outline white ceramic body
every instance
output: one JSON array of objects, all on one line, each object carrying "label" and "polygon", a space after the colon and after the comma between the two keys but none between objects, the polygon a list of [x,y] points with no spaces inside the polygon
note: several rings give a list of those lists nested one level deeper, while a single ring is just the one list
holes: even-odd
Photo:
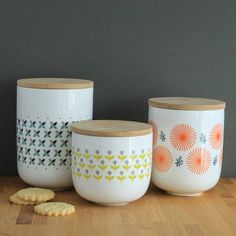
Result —
[{"label": "white ceramic body", "polygon": [[72,177],[74,186],[78,194],[87,200],[106,205],[121,205],[141,198],[145,193],[149,185],[151,174],[151,167],[152,157],[151,153],[152,147],[152,134],[133,137],[103,137],[89,136],[73,133],[72,136]]},{"label": "white ceramic body", "polygon": [[18,172],[21,178],[27,183],[34,186],[45,187],[56,189],[62,189],[72,187],[71,168],[71,133],[70,126],[72,122],[92,119],[93,95],[93,88],[77,89],[40,89],[17,87],[17,160]]},{"label": "white ceramic body", "polygon": [[[155,137],[153,153],[153,158],[152,181],[156,186],[171,194],[185,196],[189,196],[198,195],[210,189],[216,185],[219,179],[221,172],[223,152],[223,139],[224,117],[224,110],[196,111],[187,111],[156,108],[149,106],[149,123],[153,124]],[[221,137],[217,136],[221,132]]]}]

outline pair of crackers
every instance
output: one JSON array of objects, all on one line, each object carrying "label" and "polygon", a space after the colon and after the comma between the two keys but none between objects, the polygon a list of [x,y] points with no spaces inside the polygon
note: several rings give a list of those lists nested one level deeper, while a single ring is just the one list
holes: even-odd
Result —
[{"label": "pair of crackers", "polygon": [[72,205],[66,203],[60,202],[45,202],[54,198],[55,194],[52,190],[41,188],[26,188],[28,189],[23,189],[10,196],[10,202],[11,202],[22,205],[35,205],[34,210],[37,214],[49,216],[63,216],[71,214],[75,211],[75,207]]},{"label": "pair of crackers", "polygon": [[16,204],[25,205],[34,205],[42,203],[50,200],[54,198],[55,194],[52,190],[41,188],[28,188],[20,190],[14,194],[10,196],[10,201]]}]

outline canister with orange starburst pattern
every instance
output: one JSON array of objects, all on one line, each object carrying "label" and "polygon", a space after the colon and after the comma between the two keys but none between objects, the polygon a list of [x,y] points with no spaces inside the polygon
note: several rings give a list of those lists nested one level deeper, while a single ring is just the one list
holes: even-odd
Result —
[{"label": "canister with orange starburst pattern", "polygon": [[203,98],[171,97],[149,98],[149,122],[153,127],[153,157],[152,182],[158,187],[173,195],[188,196],[192,196],[199,195],[203,192],[208,190],[215,186],[219,179],[221,172],[223,152],[224,115],[225,102],[219,100]]}]

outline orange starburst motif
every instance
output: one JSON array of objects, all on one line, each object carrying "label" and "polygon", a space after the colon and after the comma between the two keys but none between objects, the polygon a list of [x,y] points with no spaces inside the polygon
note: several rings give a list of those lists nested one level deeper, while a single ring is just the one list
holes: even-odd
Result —
[{"label": "orange starburst motif", "polygon": [[197,148],[190,152],[187,158],[187,161],[186,161],[188,169],[193,173],[198,175],[203,174],[209,170],[211,163],[211,157],[210,153],[207,149],[203,148]]},{"label": "orange starburst motif", "polygon": [[172,167],[173,163],[173,157],[171,153],[165,146],[160,145],[155,148],[154,147],[153,156],[153,162],[154,166],[158,171],[162,172],[166,172]]},{"label": "orange starburst motif", "polygon": [[196,133],[194,129],[190,126],[186,124],[178,124],[171,129],[170,134],[170,141],[174,148],[175,148],[180,151],[186,151],[190,149],[195,145],[196,141]]},{"label": "orange starburst motif", "polygon": [[158,140],[158,128],[155,122],[151,120],[150,119],[148,123],[151,125],[152,125],[153,129],[153,145],[156,145]]},{"label": "orange starburst motif", "polygon": [[222,147],[223,137],[223,126],[221,124],[217,124],[211,129],[210,134],[210,142],[211,146],[215,149],[220,149],[221,145]]}]

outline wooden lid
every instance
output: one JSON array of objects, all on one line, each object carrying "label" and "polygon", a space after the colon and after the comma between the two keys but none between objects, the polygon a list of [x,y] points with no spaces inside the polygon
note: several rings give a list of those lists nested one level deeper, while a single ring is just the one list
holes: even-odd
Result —
[{"label": "wooden lid", "polygon": [[112,137],[124,137],[139,136],[146,135],[152,133],[152,126],[148,124],[144,123],[130,121],[116,120],[92,120],[90,121],[86,121],[74,123],[72,126],[72,131],[76,133],[91,136]]},{"label": "wooden lid", "polygon": [[215,110],[224,109],[225,107],[225,102],[219,100],[204,98],[181,97],[180,97],[161,97],[157,98],[150,98],[148,102],[150,106],[160,108],[170,109],[181,110]]},{"label": "wooden lid", "polygon": [[81,89],[93,87],[93,81],[80,79],[64,78],[30,78],[26,79],[23,79],[17,80],[17,86],[22,87],[28,88],[45,89]]}]

